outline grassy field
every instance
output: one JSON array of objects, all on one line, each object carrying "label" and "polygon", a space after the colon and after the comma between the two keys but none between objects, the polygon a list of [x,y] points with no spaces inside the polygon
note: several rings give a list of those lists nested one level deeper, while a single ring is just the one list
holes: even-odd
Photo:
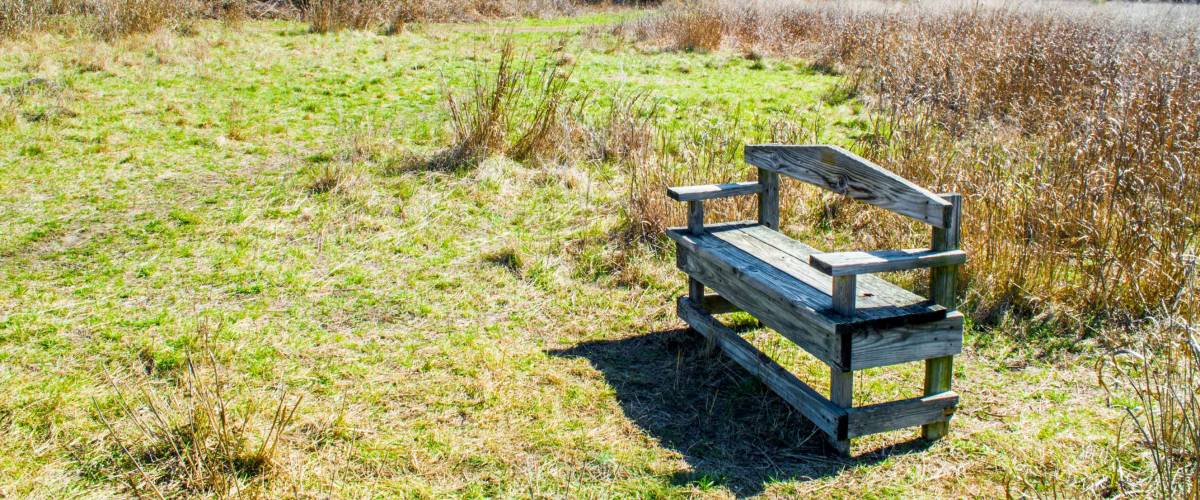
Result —
[{"label": "grassy field", "polygon": [[[1147,458],[1129,439],[1124,414],[1096,383],[1096,356],[1086,344],[1051,354],[993,332],[970,331],[954,384],[964,399],[948,438],[930,446],[912,444],[912,430],[857,441],[853,461],[830,458],[811,426],[726,358],[707,354],[674,317],[673,298],[686,288],[671,255],[618,238],[630,182],[621,166],[603,160],[536,166],[493,157],[474,167],[435,172],[409,168],[412,159],[449,143],[444,92],[468,87],[476,70],[496,62],[498,46],[511,39],[520,54],[561,61],[573,71],[571,89],[592,93],[596,114],[612,96],[650,95],[666,128],[752,141],[768,137],[771,120],[819,122],[817,140],[846,144],[864,133],[871,118],[857,100],[837,93],[841,78],[800,59],[747,57],[735,51],[666,52],[630,43],[605,28],[639,12],[496,24],[424,25],[393,36],[356,31],[317,35],[294,21],[250,21],[237,30],[202,21],[193,35],[162,31],[105,42],[86,37],[36,33],[0,42],[0,323],[0,494],[7,496],[104,496],[129,493],[203,495],[473,497],[903,496],[1110,495],[1121,478],[1146,474]],[[248,414],[248,449],[266,439],[277,403],[298,405],[265,466],[240,466],[230,478],[192,474],[154,439],[187,425],[145,426],[161,412],[187,423],[197,383],[219,388],[231,415]],[[869,371],[856,387],[865,399],[884,399],[918,383],[920,366]],[[812,243],[832,249],[846,235],[816,230],[802,233]],[[816,382],[816,364],[794,355],[793,367]]]}]

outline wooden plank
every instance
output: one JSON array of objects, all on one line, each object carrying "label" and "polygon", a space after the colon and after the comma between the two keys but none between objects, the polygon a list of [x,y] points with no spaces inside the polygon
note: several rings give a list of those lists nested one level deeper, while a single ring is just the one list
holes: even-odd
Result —
[{"label": "wooden plank", "polygon": [[962,313],[953,311],[945,319],[935,322],[900,326],[882,330],[874,329],[856,331],[849,336],[849,368],[853,370],[885,366],[955,355],[962,351],[963,327],[964,321]]},{"label": "wooden plank", "polygon": [[733,183],[700,185],[668,188],[668,197],[678,201],[697,201],[760,193],[764,187],[757,182],[739,182]]},{"label": "wooden plank", "polygon": [[939,394],[855,408],[848,412],[849,416],[847,434],[850,438],[933,423],[944,423],[952,417],[960,397],[955,392],[944,392]]},{"label": "wooden plank", "polygon": [[[827,319],[836,325],[835,332],[844,333],[866,328],[884,328],[913,323],[936,321],[945,318],[946,309],[922,297],[873,275],[858,276],[856,287],[856,307],[854,316],[843,316],[832,311],[832,300],[828,301]],[[811,247],[791,239],[780,233],[759,225],[744,225],[713,234],[758,257],[767,259],[768,264],[783,271],[828,296],[833,294],[831,277],[808,264],[809,256],[817,252]]]},{"label": "wooden plank", "polygon": [[690,299],[699,304],[703,304],[704,294],[704,285],[698,280],[693,277],[688,278],[689,291],[688,295]]},{"label": "wooden plank", "polygon": [[707,234],[698,236],[672,230],[669,234],[688,255],[681,270],[703,282],[739,308],[751,314],[767,326],[777,331],[828,365],[842,367],[842,343],[832,330],[832,326],[811,306],[819,293],[802,290],[803,284],[788,278],[772,268],[763,265],[744,253],[740,257],[731,246]]},{"label": "wooden plank", "polygon": [[915,219],[937,227],[947,227],[951,206],[949,202],[927,190],[867,160],[836,146],[820,145],[791,145],[766,144],[745,146],[745,158],[748,163],[760,168],[775,171],[802,181]]},{"label": "wooden plank", "polygon": [[855,313],[856,293],[856,277],[852,275],[848,276],[835,276],[832,281],[832,306],[834,311],[844,316],[852,317]]},{"label": "wooden plank", "polygon": [[[931,237],[931,249],[941,251],[957,250],[960,246],[961,230],[962,197],[956,193],[940,195],[952,205],[945,228],[934,228]],[[931,268],[931,296],[934,301],[950,309],[957,308],[956,285],[957,265]],[[946,356],[926,360],[924,394],[928,396],[950,391],[953,377],[953,356]],[[948,421],[923,425],[922,436],[929,440],[939,439],[948,433]]]},{"label": "wooden plank", "polygon": [[778,230],[780,221],[780,212],[779,191],[780,183],[779,174],[773,171],[765,169],[758,169],[758,181],[762,188],[758,198],[758,205],[759,223],[771,229]]},{"label": "wooden plank", "polygon": [[847,410],[833,404],[724,325],[710,315],[699,309],[688,298],[680,297],[678,303],[678,315],[694,329],[717,343],[728,356],[757,378],[830,437],[846,436]]},{"label": "wooden plank", "polygon": [[704,205],[703,201],[689,201],[687,209],[687,223],[688,231],[693,234],[700,234],[704,232]]},{"label": "wooden plank", "polygon": [[[948,228],[933,228],[931,238],[931,249],[935,251],[954,251],[960,249],[962,199],[961,195],[955,194],[944,195],[952,207],[948,222]],[[949,309],[953,309],[957,307],[955,278],[958,271],[957,264],[932,268],[930,285],[931,299]]]},{"label": "wooden plank", "polygon": [[810,256],[810,264],[817,269],[832,276],[845,276],[905,270],[930,267],[962,264],[966,262],[966,253],[961,250],[938,251],[922,249],[902,250],[855,251],[845,252],[819,253]]},{"label": "wooden plank", "polygon": [[[853,372],[830,367],[830,402],[839,407],[845,409],[849,412],[853,407]],[[841,455],[848,456],[850,452],[849,431],[847,427],[847,435],[830,436],[830,442],[833,448]]]}]

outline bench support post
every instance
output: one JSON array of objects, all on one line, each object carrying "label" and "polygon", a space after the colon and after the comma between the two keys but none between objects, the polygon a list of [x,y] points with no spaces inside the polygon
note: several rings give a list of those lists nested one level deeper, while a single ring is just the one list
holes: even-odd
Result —
[{"label": "bench support post", "polygon": [[[961,230],[961,217],[962,197],[958,194],[945,194],[940,195],[952,204],[948,227],[944,228],[935,227],[932,232],[931,248],[936,251],[956,250],[960,248]],[[932,299],[937,303],[951,310],[956,309],[957,304],[955,280],[959,265],[932,267],[930,288]],[[926,359],[924,393],[928,396],[951,390],[953,371],[953,356]],[[938,440],[948,433],[948,421],[927,424],[922,427],[922,438],[929,440]]]},{"label": "bench support post", "polygon": [[[830,401],[834,404],[848,411],[853,408],[853,372],[849,371],[842,371],[836,367],[830,367]],[[839,440],[835,436],[830,436],[830,443],[833,449],[842,456],[849,456],[850,452],[850,438]]]},{"label": "bench support post", "polygon": [[[842,315],[853,316],[855,309],[856,287],[856,275],[834,277],[832,283],[832,301],[833,309]],[[853,371],[842,371],[839,367],[830,366],[830,401],[848,411],[853,408]],[[843,456],[849,456],[850,450],[850,439],[841,440],[831,437],[830,442],[835,451]]]},{"label": "bench support post", "polygon": [[758,195],[758,204],[759,222],[770,229],[779,230],[780,211],[779,196],[779,174],[775,171],[759,168],[758,171],[758,182],[762,186],[762,190]]}]

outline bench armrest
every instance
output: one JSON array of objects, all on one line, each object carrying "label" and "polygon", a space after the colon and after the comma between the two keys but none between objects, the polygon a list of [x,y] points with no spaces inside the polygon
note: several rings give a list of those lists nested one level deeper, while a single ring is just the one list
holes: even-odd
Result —
[{"label": "bench armrest", "polygon": [[894,250],[817,253],[810,256],[810,265],[824,273],[833,276],[846,276],[962,264],[966,262],[966,253],[961,250],[937,251],[925,249],[911,249],[907,250]]},{"label": "bench armrest", "polygon": [[668,188],[668,196],[677,201],[698,201],[759,193],[763,191],[762,185],[757,182],[741,182],[735,183],[700,185]]}]

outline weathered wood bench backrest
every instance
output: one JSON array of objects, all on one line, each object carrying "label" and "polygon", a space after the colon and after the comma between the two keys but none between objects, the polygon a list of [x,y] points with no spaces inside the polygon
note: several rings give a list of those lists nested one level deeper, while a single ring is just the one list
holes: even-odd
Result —
[{"label": "weathered wood bench backrest", "polygon": [[[772,229],[779,229],[779,175],[783,174],[806,183],[921,221],[932,226],[931,251],[958,250],[961,237],[961,196],[957,194],[938,195],[840,147],[828,145],[797,145],[764,144],[745,146],[745,160],[759,169],[759,221]],[[931,300],[950,308],[956,308],[954,277],[958,266],[931,266]],[[846,279],[840,280],[835,277],[835,286],[851,296],[835,298],[835,302],[846,302],[844,310],[853,311],[853,282]]]},{"label": "weathered wood bench backrest", "polygon": [[[951,202],[867,160],[836,146],[822,145],[788,145],[766,144],[745,146],[745,160],[760,169],[759,181],[765,187],[769,184],[775,188],[764,192],[765,202],[778,205],[778,174],[782,174],[812,185],[906,216],[939,228],[949,228],[952,219],[953,206]],[[777,221],[778,208],[761,207],[769,213]]]}]

